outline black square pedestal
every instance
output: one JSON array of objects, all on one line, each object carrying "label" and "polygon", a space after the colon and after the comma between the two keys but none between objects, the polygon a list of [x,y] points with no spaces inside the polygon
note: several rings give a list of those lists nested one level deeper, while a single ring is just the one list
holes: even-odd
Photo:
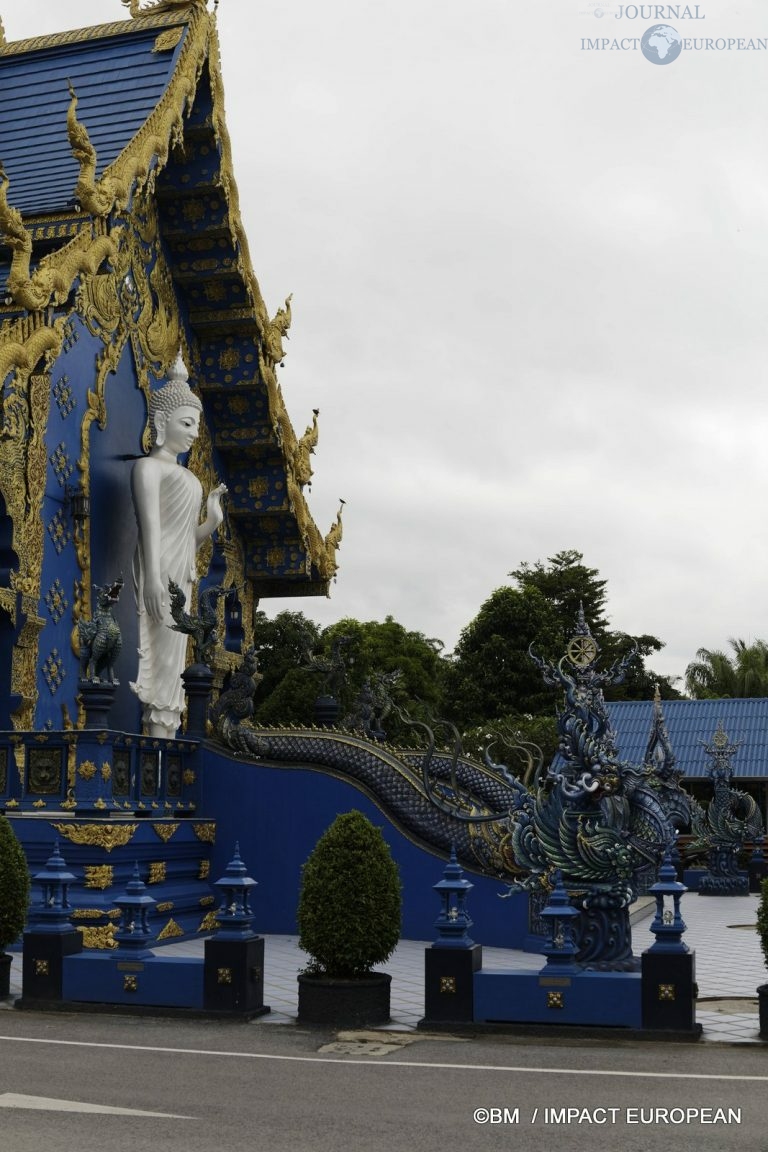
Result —
[{"label": "black square pedestal", "polygon": [[74,929],[61,933],[45,933],[26,931],[23,936],[22,979],[23,999],[38,1000],[62,1000],[63,962],[65,957],[80,953],[83,949],[83,934]]},{"label": "black square pedestal", "polygon": [[206,1010],[253,1016],[267,1013],[270,1009],[263,1004],[264,970],[264,938],[255,936],[245,940],[219,940],[214,937],[205,942],[204,961],[204,1006]]},{"label": "black square pedestal", "polygon": [[469,948],[455,949],[433,946],[425,950],[425,1016],[422,1023],[427,1027],[430,1023],[467,1022],[473,1021],[474,1003],[473,976],[482,966],[482,945],[476,944]]},{"label": "black square pedestal", "polygon": [[653,952],[649,950],[643,953],[641,958],[642,994],[642,1024],[644,1029],[691,1031],[695,1029],[695,952],[673,953]]}]

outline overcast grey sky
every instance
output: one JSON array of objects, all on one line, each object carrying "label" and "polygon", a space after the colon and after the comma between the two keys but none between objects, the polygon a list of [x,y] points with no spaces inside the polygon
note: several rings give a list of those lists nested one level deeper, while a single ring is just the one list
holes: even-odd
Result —
[{"label": "overcast grey sky", "polygon": [[[725,647],[729,636],[768,638],[768,464],[765,447],[768,418],[768,151],[765,128],[768,52],[736,47],[768,34],[768,7],[760,0],[714,0],[689,9],[699,20],[663,18],[697,44],[666,66],[648,62],[639,46],[650,8],[571,0],[295,0],[279,5],[220,0],[218,12],[229,129],[252,260],[271,313],[293,292],[293,324],[281,383],[299,435],[317,406],[322,411],[310,507],[323,532],[331,525],[340,496],[347,500],[339,576],[330,599],[264,603],[268,611],[298,607],[323,625],[344,616],[397,620],[453,647],[460,631],[513,567],[574,547],[607,579],[612,627],[658,635],[667,645],[652,666],[679,676],[699,646]],[[8,40],[124,18],[119,0],[0,0]],[[596,39],[617,40],[619,49],[588,49]]]}]

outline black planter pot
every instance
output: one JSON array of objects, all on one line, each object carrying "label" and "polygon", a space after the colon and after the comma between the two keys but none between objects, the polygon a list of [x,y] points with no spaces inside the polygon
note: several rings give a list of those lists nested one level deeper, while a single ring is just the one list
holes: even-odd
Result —
[{"label": "black planter pot", "polygon": [[12,955],[8,953],[0,952],[0,999],[7,999],[10,995],[10,980],[12,960]]},{"label": "black planter pot", "polygon": [[759,1019],[760,1029],[759,1034],[762,1039],[768,1040],[768,983],[758,987],[757,990],[759,1005]]},{"label": "black planter pot", "polygon": [[390,995],[391,975],[374,972],[365,977],[354,979],[336,979],[324,976],[302,974],[298,976],[298,1019],[300,1023],[327,1026],[340,1029],[372,1026],[388,1023],[390,1019]]}]

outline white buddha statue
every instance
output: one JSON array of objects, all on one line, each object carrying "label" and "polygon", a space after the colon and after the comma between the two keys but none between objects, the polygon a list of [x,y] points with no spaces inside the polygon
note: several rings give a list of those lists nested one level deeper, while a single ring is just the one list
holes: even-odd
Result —
[{"label": "white buddha statue", "polygon": [[177,733],[184,705],[184,692],[181,677],[185,665],[187,636],[172,630],[168,584],[171,579],[183,590],[189,604],[192,585],[196,578],[196,551],[223,521],[221,498],[227,489],[221,484],[208,495],[206,519],[200,522],[202,488],[196,476],[178,462],[178,455],[188,452],[199,433],[202,403],[188,385],[188,375],[180,353],[164,386],[152,392],[148,403],[153,445],[148,455],[134,463],[131,484],[139,535],[132,569],[139,617],[139,668],[136,682],[130,686],[142,702],[144,731],[150,736],[173,738]]}]

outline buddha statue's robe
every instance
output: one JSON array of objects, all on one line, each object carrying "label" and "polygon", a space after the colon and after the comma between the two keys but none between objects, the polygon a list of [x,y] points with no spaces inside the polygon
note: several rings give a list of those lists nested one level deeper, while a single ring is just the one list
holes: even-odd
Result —
[{"label": "buddha statue's robe", "polygon": [[200,483],[193,473],[179,464],[148,457],[142,466],[159,470],[160,574],[165,594],[164,620],[157,622],[151,618],[144,605],[144,582],[146,570],[141,530],[133,563],[133,576],[139,616],[139,668],[137,678],[131,687],[144,705],[143,720],[145,725],[163,725],[172,737],[179,727],[185,703],[181,675],[186,665],[187,635],[172,630],[173,621],[170,611],[169,580],[173,580],[181,589],[189,606],[193,583],[196,579],[196,533],[200,518],[202,491]]}]

